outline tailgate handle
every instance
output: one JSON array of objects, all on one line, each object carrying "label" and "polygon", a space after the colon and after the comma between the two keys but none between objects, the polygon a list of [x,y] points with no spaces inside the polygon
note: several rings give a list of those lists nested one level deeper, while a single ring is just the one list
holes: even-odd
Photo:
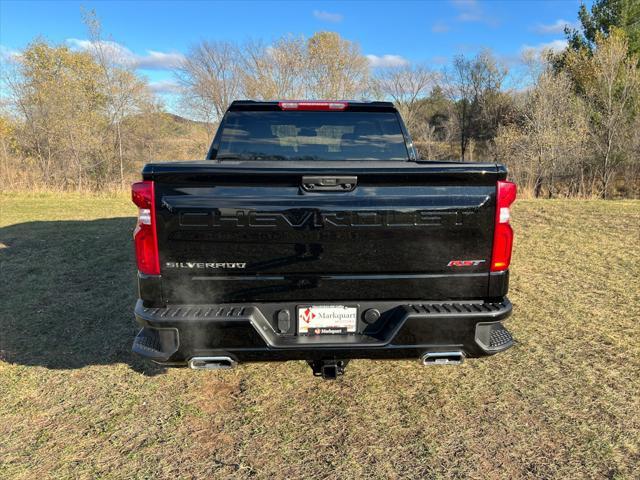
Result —
[{"label": "tailgate handle", "polygon": [[336,191],[348,192],[354,190],[357,184],[357,176],[302,176],[302,189],[309,192]]}]

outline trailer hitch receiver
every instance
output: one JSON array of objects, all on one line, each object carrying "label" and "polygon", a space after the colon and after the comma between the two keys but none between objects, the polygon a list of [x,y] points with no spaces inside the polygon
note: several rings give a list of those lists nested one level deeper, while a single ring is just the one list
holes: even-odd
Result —
[{"label": "trailer hitch receiver", "polygon": [[339,376],[344,374],[344,371],[348,363],[348,360],[337,360],[308,360],[307,362],[312,369],[314,376],[321,377],[326,380],[335,380]]}]

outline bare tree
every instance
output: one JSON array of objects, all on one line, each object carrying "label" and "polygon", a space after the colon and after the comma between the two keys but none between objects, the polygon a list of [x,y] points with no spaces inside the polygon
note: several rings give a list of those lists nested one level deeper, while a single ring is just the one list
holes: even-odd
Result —
[{"label": "bare tree", "polygon": [[88,30],[91,47],[90,51],[95,61],[99,65],[106,96],[105,112],[108,118],[109,130],[113,131],[117,148],[117,155],[121,188],[125,188],[125,158],[122,127],[125,118],[143,111],[153,104],[152,96],[146,84],[136,76],[132,65],[128,64],[112,46],[113,42],[105,42],[102,37],[101,24],[94,11],[90,10],[83,13],[83,20]]},{"label": "bare tree", "polygon": [[373,87],[383,97],[392,100],[400,112],[410,132],[420,133],[426,133],[429,127],[427,123],[425,132],[419,127],[421,123],[419,117],[420,101],[435,84],[436,74],[423,66],[417,65],[383,69],[372,79]]},{"label": "bare tree", "polygon": [[261,42],[248,42],[242,50],[243,56],[242,80],[244,93],[250,98],[269,100],[274,99],[299,99],[304,97],[306,88],[305,79],[307,72],[307,63],[306,40],[302,37],[284,37],[277,40],[268,46]]},{"label": "bare tree", "polygon": [[506,68],[499,64],[493,55],[488,51],[483,51],[470,60],[462,56],[455,57],[451,68],[445,71],[443,89],[448,95],[452,103],[452,115],[456,120],[461,156],[464,161],[470,141],[477,132],[481,113],[489,108],[493,99],[498,98],[497,94],[500,90],[507,72]]},{"label": "bare tree", "polygon": [[596,49],[591,60],[594,74],[587,83],[586,91],[591,111],[591,137],[598,154],[600,179],[600,197],[607,198],[612,180],[623,163],[630,157],[634,119],[638,114],[638,109],[640,78],[636,58],[628,58],[628,43],[625,37],[619,32],[614,31],[608,38],[597,36]]},{"label": "bare tree", "polygon": [[234,43],[217,41],[203,41],[191,48],[181,68],[176,72],[183,89],[183,96],[187,107],[201,120],[211,123],[219,121],[232,101],[238,97],[242,90],[241,80],[242,76],[240,70],[241,56],[239,48]]},{"label": "bare tree", "polygon": [[495,141],[497,158],[509,166],[511,174],[525,190],[532,192],[535,197],[541,196],[545,186],[548,196],[554,196],[557,177],[579,178],[580,172],[584,172],[582,163],[584,159],[587,133],[586,113],[583,103],[572,91],[572,84],[566,74],[555,74],[548,68],[536,80],[535,86],[527,92],[525,102],[521,110],[522,118],[518,124],[501,127]]}]

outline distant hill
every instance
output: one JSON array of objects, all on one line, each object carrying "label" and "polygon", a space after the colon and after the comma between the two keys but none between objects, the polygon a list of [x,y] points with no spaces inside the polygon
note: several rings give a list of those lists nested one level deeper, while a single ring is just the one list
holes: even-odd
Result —
[{"label": "distant hill", "polygon": [[200,121],[189,119],[185,117],[172,113],[168,112],[164,112],[161,114],[178,123],[193,125],[197,125],[205,127],[209,127],[213,128],[214,124],[207,122]]}]

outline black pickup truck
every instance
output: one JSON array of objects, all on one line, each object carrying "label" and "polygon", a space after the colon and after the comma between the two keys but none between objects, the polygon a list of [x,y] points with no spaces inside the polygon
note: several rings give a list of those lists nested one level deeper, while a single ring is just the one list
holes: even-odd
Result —
[{"label": "black pickup truck", "polygon": [[142,327],[133,344],[133,351],[164,365],[187,365],[195,369],[233,368],[240,362],[306,360],[317,377],[336,378],[351,358],[386,359],[417,358],[424,365],[459,364],[466,358],[490,355],[508,349],[514,340],[501,323],[513,310],[506,296],[513,237],[508,211],[516,195],[515,184],[506,181],[506,168],[500,164],[423,161],[418,158],[398,111],[389,102],[236,101],[228,108],[204,161],[148,163],[143,169],[143,180],[131,186],[133,201],[140,209],[134,236],[140,290],[134,316]]}]

